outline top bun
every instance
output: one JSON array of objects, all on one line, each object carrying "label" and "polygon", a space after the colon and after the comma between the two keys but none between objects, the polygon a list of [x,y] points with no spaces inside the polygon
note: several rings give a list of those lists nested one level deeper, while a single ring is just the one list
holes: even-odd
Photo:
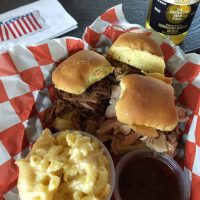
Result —
[{"label": "top bun", "polygon": [[158,73],[162,73],[163,75],[165,68],[165,63],[164,61],[162,52],[159,46],[154,40],[147,36],[141,33],[138,33],[128,32],[119,36],[115,42],[114,42],[109,51],[108,54],[112,59],[128,64],[134,67],[149,73],[157,72]]},{"label": "top bun", "polygon": [[68,58],[59,65],[53,72],[52,76],[52,80],[55,85],[55,87],[66,92],[74,94],[79,94],[83,93],[86,89],[96,82],[102,79],[108,75],[108,74],[112,73],[113,69],[111,65],[105,58],[105,57],[93,51],[87,50],[81,50]]},{"label": "top bun", "polygon": [[157,129],[163,131],[171,131],[176,127],[178,122],[178,118],[174,102],[174,90],[172,86],[160,80],[151,77],[147,77],[139,75],[134,74],[130,74],[123,77],[120,82],[121,90],[120,98],[115,106],[117,119],[121,122],[129,125],[134,127],[134,124]]}]

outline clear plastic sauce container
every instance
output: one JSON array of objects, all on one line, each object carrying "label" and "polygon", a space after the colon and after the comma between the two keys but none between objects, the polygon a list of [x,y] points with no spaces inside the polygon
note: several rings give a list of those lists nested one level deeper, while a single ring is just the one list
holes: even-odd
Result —
[{"label": "clear plastic sauce container", "polygon": [[188,200],[190,195],[190,191],[189,182],[184,172],[175,160],[169,156],[165,154],[155,152],[151,150],[146,149],[140,150],[133,151],[124,156],[119,162],[116,168],[116,181],[114,193],[116,200],[162,200]]}]

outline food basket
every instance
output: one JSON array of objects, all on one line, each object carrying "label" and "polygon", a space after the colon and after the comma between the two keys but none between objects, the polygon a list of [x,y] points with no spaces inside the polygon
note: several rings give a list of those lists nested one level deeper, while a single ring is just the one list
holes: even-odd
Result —
[{"label": "food basket", "polygon": [[179,128],[183,131],[182,138],[185,144],[184,148],[179,149],[178,155],[182,160],[184,157],[184,171],[190,180],[191,188],[191,200],[199,200],[200,192],[200,94],[200,78],[199,74],[200,64],[200,56],[196,54],[186,54],[166,38],[152,31],[147,30],[139,25],[127,23],[122,10],[122,5],[120,4],[108,10],[100,16],[89,26],[85,30],[82,39],[70,37],[67,37],[51,40],[46,43],[34,45],[24,46],[17,45],[5,52],[0,54],[0,118],[0,200],[14,200],[19,199],[16,186],[18,175],[18,169],[14,161],[24,156],[29,152],[31,144],[37,139],[41,132],[46,111],[53,105],[53,92],[54,88],[51,81],[51,74],[53,69],[64,59],[76,52],[82,49],[94,49],[102,53],[106,52],[119,35],[129,31],[142,33],[156,40],[162,49],[167,68],[167,72],[173,77],[173,84],[176,94],[177,104],[187,108],[187,112],[189,116],[187,123],[181,123]]}]

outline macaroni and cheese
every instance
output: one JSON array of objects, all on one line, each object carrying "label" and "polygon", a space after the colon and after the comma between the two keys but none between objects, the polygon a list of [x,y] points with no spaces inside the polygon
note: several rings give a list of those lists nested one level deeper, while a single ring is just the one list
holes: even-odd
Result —
[{"label": "macaroni and cheese", "polygon": [[95,140],[76,131],[71,131],[67,130],[60,133],[57,137],[53,137],[49,129],[45,129],[38,140],[34,143],[32,150],[27,157],[16,162],[19,167],[19,172],[18,187],[21,200],[100,200],[106,199],[111,189],[110,182],[110,167],[109,161],[105,154],[104,150],[100,144]]}]

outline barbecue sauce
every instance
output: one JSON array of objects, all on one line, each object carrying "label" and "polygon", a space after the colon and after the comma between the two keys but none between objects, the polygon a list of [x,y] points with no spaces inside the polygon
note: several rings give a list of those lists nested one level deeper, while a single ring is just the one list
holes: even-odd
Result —
[{"label": "barbecue sauce", "polygon": [[168,165],[157,159],[152,157],[136,157],[131,160],[123,167],[119,177],[119,193],[122,200],[181,200],[181,194],[179,184],[178,177]]}]

